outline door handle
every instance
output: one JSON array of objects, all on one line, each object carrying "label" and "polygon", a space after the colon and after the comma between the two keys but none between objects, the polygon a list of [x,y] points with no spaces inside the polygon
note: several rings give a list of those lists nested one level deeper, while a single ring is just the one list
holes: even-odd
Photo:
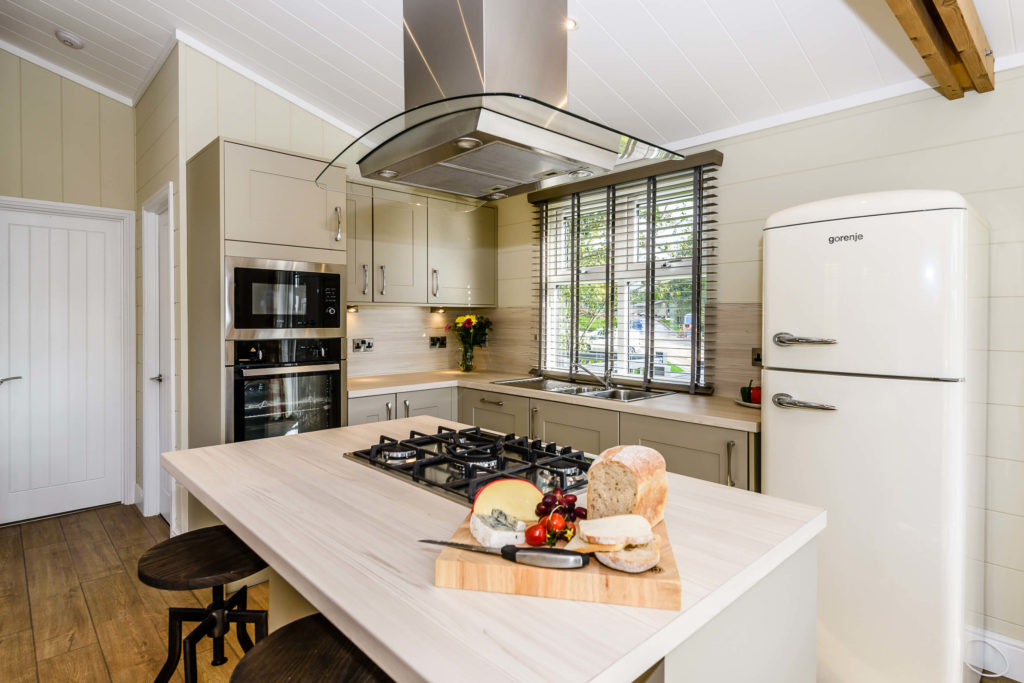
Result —
[{"label": "door handle", "polygon": [[337,230],[335,236],[335,241],[340,241],[342,236],[342,220],[341,211],[340,207],[335,206],[334,210],[336,215],[336,220]]},{"label": "door handle", "polygon": [[726,485],[731,487],[736,486],[732,476],[732,461],[733,451],[736,445],[734,440],[727,441],[727,457]]},{"label": "door handle", "polygon": [[162,373],[156,376],[148,378],[152,381],[161,382],[162,382],[163,378]]},{"label": "door handle", "polygon": [[800,344],[827,345],[837,344],[837,339],[810,337],[802,337],[791,334],[787,332],[780,332],[773,335],[773,341],[776,345],[785,346]]},{"label": "door handle", "polygon": [[439,273],[438,269],[432,269],[433,287],[433,296],[436,297],[438,296],[439,288]]},{"label": "door handle", "polygon": [[404,406],[405,416],[406,418],[410,417],[410,404],[409,400],[403,400]]},{"label": "door handle", "polygon": [[381,292],[380,292],[382,296],[386,295],[386,266],[381,264],[380,268],[381,272]]},{"label": "door handle", "polygon": [[481,398],[479,402],[495,405],[500,407],[504,405],[504,401],[496,401],[489,399],[485,398]]},{"label": "door handle", "polygon": [[24,378],[21,376],[8,376],[10,377],[6,377],[0,378],[0,385],[10,381],[21,379]]},{"label": "door handle", "polygon": [[392,404],[389,400],[387,403],[386,401],[386,419],[391,421],[392,417]]},{"label": "door handle", "polygon": [[363,274],[363,283],[362,294],[367,296],[369,285],[368,269],[368,264],[362,264]]},{"label": "door handle", "polygon": [[772,396],[772,403],[781,408],[789,408],[808,409],[833,411],[837,410],[836,406],[828,404],[803,401],[795,399],[790,394],[778,393]]},{"label": "door handle", "polygon": [[533,407],[531,409],[531,413],[529,429],[531,437],[531,439],[536,439],[541,437],[536,435],[535,429],[539,408]]}]

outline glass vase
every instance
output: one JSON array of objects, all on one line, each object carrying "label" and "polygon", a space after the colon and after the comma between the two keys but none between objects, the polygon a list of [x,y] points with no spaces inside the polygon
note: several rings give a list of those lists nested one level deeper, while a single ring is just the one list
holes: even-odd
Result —
[{"label": "glass vase", "polygon": [[464,372],[469,372],[473,370],[474,362],[474,347],[468,344],[462,346],[462,353],[459,365],[460,370]]}]

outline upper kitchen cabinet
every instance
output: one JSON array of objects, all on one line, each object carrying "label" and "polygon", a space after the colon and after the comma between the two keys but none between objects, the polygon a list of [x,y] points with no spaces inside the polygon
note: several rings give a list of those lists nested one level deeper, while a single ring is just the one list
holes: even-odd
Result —
[{"label": "upper kitchen cabinet", "polygon": [[347,187],[346,199],[347,211],[347,298],[349,302],[373,302],[373,284],[371,279],[373,270],[373,201],[371,188],[365,186],[349,183]]},{"label": "upper kitchen cabinet", "polygon": [[427,257],[429,272],[429,303],[436,305],[463,306],[493,306],[497,304],[496,277],[496,211],[490,207],[479,207],[431,198],[428,202],[428,232]]},{"label": "upper kitchen cabinet", "polygon": [[[344,192],[326,191],[315,184],[314,180],[323,169],[326,161],[224,141],[224,165],[225,239],[232,240],[345,251],[347,206]],[[344,187],[345,169],[335,166],[327,171],[338,176],[331,182],[334,187]]]},{"label": "upper kitchen cabinet", "polygon": [[[372,250],[373,254],[372,281],[372,302],[414,303],[427,304],[427,200],[422,197],[373,187],[372,196]],[[357,277],[362,277],[362,264],[351,260],[349,268],[357,271]],[[363,291],[360,281],[357,291]]]}]

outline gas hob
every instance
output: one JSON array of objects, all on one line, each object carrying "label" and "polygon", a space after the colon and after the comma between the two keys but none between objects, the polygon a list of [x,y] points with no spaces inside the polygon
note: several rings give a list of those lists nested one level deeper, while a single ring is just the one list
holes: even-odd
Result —
[{"label": "gas hob", "polygon": [[459,502],[471,504],[479,490],[492,481],[505,478],[515,478],[529,481],[546,493],[558,488],[566,492],[574,492],[585,488],[591,460],[578,450],[510,434],[497,434],[475,427],[461,430],[439,426],[435,434],[413,431],[407,439],[396,439],[382,435],[378,443],[366,449],[345,453],[346,457],[425,487]]}]

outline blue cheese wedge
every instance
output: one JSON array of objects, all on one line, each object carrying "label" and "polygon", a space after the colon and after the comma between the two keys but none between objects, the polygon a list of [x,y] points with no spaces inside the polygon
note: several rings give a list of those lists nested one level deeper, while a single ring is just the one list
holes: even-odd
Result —
[{"label": "blue cheese wedge", "polygon": [[470,530],[474,538],[484,547],[497,548],[506,545],[517,545],[525,542],[525,523],[499,509],[493,509],[490,514],[473,514],[470,520]]}]

